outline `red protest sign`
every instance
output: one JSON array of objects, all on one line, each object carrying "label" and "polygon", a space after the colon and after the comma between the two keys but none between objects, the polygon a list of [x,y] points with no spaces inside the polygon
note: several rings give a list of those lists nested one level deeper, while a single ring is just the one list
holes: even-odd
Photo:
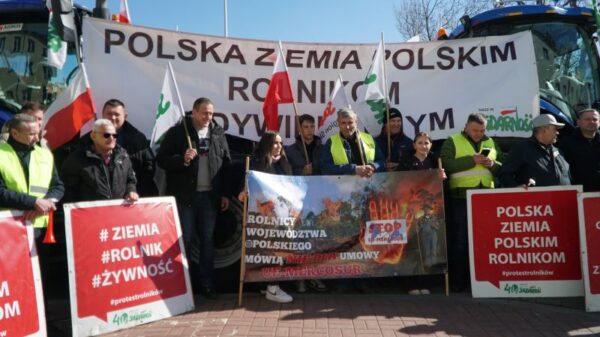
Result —
[{"label": "red protest sign", "polygon": [[581,295],[581,275],[579,251],[579,238],[576,224],[578,220],[577,207],[577,197],[578,187],[556,187],[551,188],[521,189],[500,189],[488,191],[469,191],[469,239],[473,296],[478,297],[571,296]]},{"label": "red protest sign", "polygon": [[29,246],[28,233],[32,239],[33,230],[25,226],[21,217],[14,216],[9,212],[0,212],[0,236],[2,240],[0,247],[0,336],[46,336],[45,325],[45,320],[43,312],[43,302],[39,270],[35,248]]},{"label": "red protest sign", "polygon": [[600,240],[600,197],[590,198],[584,198],[582,202],[585,220],[585,226],[586,246],[589,248],[586,250],[587,256],[587,264],[589,272],[590,292],[593,295],[600,295],[600,249],[592,249]]},{"label": "red protest sign", "polygon": [[[193,308],[189,278],[180,240],[180,233],[175,204],[172,198],[152,198],[130,205],[123,205],[121,201],[95,202],[65,205],[68,247],[70,253],[70,273],[74,282],[71,292],[76,297],[71,299],[73,321],[78,322],[90,317],[96,317],[102,321],[86,320],[92,324],[74,324],[75,328],[79,327],[83,331],[96,325],[100,326],[103,331],[111,331],[173,315]],[[176,298],[187,294],[189,298],[179,309],[175,308],[165,316],[163,301]],[[142,311],[128,312],[127,308],[145,306]],[[150,306],[158,302],[159,308]]]},{"label": "red protest sign", "polygon": [[600,311],[600,250],[595,247],[600,239],[600,193],[584,193],[579,196],[579,211],[580,221],[579,226],[580,230],[581,244],[582,267],[584,275],[585,287],[585,295],[586,311]]}]

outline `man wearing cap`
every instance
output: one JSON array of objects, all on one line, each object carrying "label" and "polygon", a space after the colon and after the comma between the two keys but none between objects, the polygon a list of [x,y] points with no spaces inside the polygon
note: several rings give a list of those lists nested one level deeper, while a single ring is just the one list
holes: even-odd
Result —
[{"label": "man wearing cap", "polygon": [[494,188],[494,174],[498,169],[502,160],[502,152],[493,139],[485,135],[487,122],[484,116],[478,112],[469,115],[463,131],[452,135],[443,143],[440,154],[445,171],[449,176],[450,196],[452,215],[448,233],[449,265],[452,291],[461,292],[468,287],[469,279],[468,236],[468,225],[466,195],[469,189],[485,189]]},{"label": "man wearing cap", "polygon": [[573,185],[583,185],[584,192],[600,191],[600,133],[598,130],[600,126],[600,116],[598,111],[594,109],[586,109],[579,112],[577,122],[578,126],[573,134],[563,137],[556,145],[561,149],[565,158],[569,164]]},{"label": "man wearing cap", "polygon": [[539,186],[570,185],[570,180],[569,165],[557,147],[554,146],[559,132],[557,131],[565,125],[557,122],[554,116],[547,114],[542,114],[533,119],[533,133],[532,137],[513,146],[507,159],[500,170],[499,177],[501,183],[503,187],[515,187],[519,186],[525,188],[532,185]]},{"label": "man wearing cap", "polygon": [[[380,150],[383,152],[385,157],[389,159],[386,164],[386,168],[389,170],[395,170],[402,158],[409,156],[413,148],[413,141],[403,133],[403,118],[401,112],[395,108],[391,108],[389,111],[389,124],[388,121],[387,115],[384,116],[384,123],[380,135],[374,139]],[[388,124],[389,126],[390,137],[391,143],[391,153],[388,153]]]}]

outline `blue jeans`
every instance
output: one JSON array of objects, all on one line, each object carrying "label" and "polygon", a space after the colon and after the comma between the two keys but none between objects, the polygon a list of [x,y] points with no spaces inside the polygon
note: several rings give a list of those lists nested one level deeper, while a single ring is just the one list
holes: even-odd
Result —
[{"label": "blue jeans", "polygon": [[190,256],[193,244],[198,244],[199,254],[199,259],[197,280],[202,287],[214,288],[214,282],[213,278],[214,272],[214,235],[217,213],[217,206],[211,190],[204,192],[195,192],[191,206],[178,205],[179,214],[182,228],[184,243],[187,255]]}]

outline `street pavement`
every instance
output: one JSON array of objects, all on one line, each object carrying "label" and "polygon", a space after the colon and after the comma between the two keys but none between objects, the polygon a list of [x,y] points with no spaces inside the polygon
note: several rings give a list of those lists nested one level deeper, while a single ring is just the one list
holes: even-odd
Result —
[{"label": "street pavement", "polygon": [[[305,336],[351,337],[446,336],[491,337],[514,336],[600,336],[600,313],[585,313],[583,298],[523,300],[491,299],[475,299],[466,294],[453,294],[445,297],[441,292],[430,295],[409,295],[394,293],[350,294],[315,293],[295,294],[293,303],[279,304],[265,300],[263,295],[254,292],[244,294],[242,306],[237,307],[237,294],[221,294],[217,300],[207,300],[202,297],[196,297],[196,311],[113,333],[102,335],[108,337],[164,337],[187,336],[201,337],[230,336],[271,336],[280,337]],[[53,330],[49,336],[70,336],[70,322],[66,319],[55,319],[49,318]],[[57,301],[50,306],[61,306]]]}]

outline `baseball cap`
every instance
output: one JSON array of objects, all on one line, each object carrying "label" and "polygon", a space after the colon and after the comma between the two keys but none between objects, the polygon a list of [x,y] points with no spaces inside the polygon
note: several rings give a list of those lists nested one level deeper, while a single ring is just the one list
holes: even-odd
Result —
[{"label": "baseball cap", "polygon": [[553,125],[557,126],[558,129],[562,128],[566,124],[560,123],[558,123],[556,119],[553,115],[547,114],[540,114],[539,116],[535,117],[532,121],[533,127],[535,128],[548,125]]}]

